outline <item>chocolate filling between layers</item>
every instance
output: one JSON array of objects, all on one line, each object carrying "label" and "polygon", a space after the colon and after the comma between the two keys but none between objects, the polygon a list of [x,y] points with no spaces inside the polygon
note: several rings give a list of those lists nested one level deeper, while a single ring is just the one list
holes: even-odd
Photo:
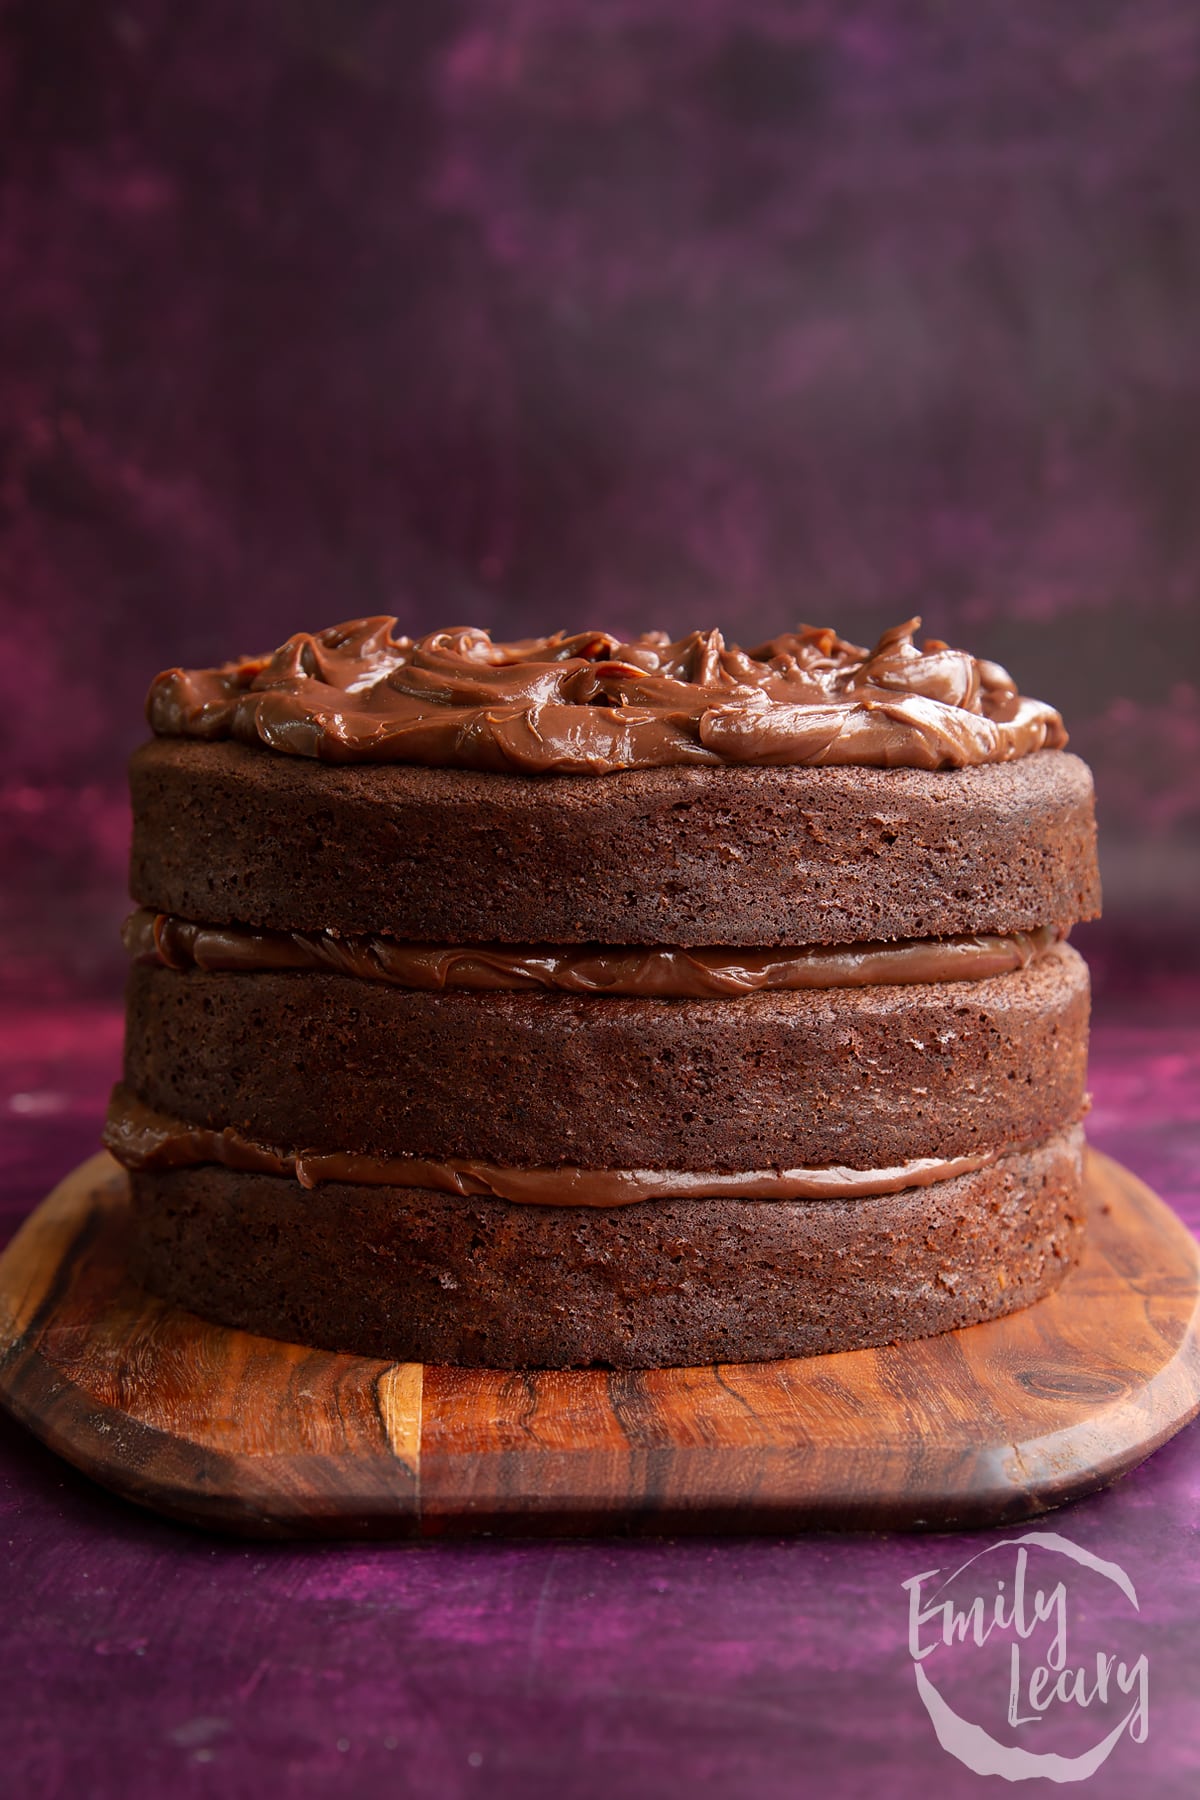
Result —
[{"label": "chocolate filling between layers", "polygon": [[120,1083],[113,1092],[103,1137],[106,1147],[130,1170],[165,1170],[216,1164],[235,1171],[293,1177],[304,1189],[331,1182],[428,1190],[450,1194],[486,1196],[522,1205],[620,1207],[657,1199],[720,1198],[754,1201],[844,1199],[892,1194],[974,1172],[997,1160],[1014,1146],[952,1158],[920,1158],[888,1169],[858,1169],[839,1164],[820,1168],[735,1171],[502,1167],[471,1159],[436,1161],[410,1157],[383,1157],[354,1152],[288,1151],[259,1143],[230,1126],[218,1130],[189,1123],[152,1110]]},{"label": "chocolate filling between layers", "polygon": [[674,998],[735,997],[751,993],[976,980],[1022,968],[1068,935],[1065,928],[1047,926],[1030,932],[782,949],[464,945],[444,946],[401,942],[382,935],[340,935],[329,932],[284,932],[232,925],[206,925],[142,908],[128,919],[122,936],[133,960],[181,971],[245,973],[321,970],[416,990],[533,991]]}]

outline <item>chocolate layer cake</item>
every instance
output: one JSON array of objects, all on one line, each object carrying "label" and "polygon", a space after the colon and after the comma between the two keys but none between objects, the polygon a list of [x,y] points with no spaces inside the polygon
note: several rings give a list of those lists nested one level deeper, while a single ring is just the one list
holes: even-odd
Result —
[{"label": "chocolate layer cake", "polygon": [[115,1091],[105,1140],[132,1172],[138,1274],[154,1291],[219,1321],[348,1352],[494,1366],[646,1365],[769,1358],[882,1343],[981,1321],[1035,1300],[1058,1283],[1080,1246],[1088,981],[1066,933],[1098,908],[1091,782],[1051,708],[1020,697],[1003,670],[898,627],[870,653],[812,627],[744,653],[713,633],[619,641],[600,633],[505,645],[464,630],[408,641],[378,618],[291,639],[274,657],[158,677],[148,703],[155,738],[135,754],[130,987],[124,1079]]}]

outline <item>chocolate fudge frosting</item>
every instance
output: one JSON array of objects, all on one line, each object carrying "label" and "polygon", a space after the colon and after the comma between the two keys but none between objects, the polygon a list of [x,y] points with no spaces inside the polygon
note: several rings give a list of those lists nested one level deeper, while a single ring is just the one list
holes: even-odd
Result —
[{"label": "chocolate fudge frosting", "polygon": [[321,970],[415,990],[536,991],[671,998],[738,997],[759,991],[793,991],[982,979],[1021,968],[1065,936],[1064,928],[1043,927],[1031,932],[784,949],[670,948],[471,945],[441,946],[397,941],[386,936],[258,930],[243,926],[202,924],[141,908],[127,920],[122,937],[133,960],[181,971],[254,973]]},{"label": "chocolate fudge frosting", "polygon": [[133,1169],[166,1169],[213,1164],[240,1171],[293,1177],[305,1189],[326,1182],[419,1189],[461,1195],[488,1196],[523,1205],[617,1207],[660,1198],[718,1197],[764,1201],[878,1196],[929,1185],[983,1168],[1001,1153],[997,1148],[951,1158],[919,1158],[885,1169],[862,1169],[839,1164],[812,1168],[733,1171],[501,1166],[474,1159],[433,1160],[414,1157],[387,1157],[352,1151],[289,1151],[260,1143],[232,1126],[217,1130],[155,1112],[119,1083],[112,1096],[102,1141],[124,1166]]},{"label": "chocolate fudge frosting", "polygon": [[887,631],[869,653],[826,628],[804,626],[749,651],[725,643],[720,631],[694,632],[675,642],[655,631],[626,642],[600,631],[497,644],[483,631],[457,627],[414,639],[394,635],[395,618],[374,617],[292,637],[270,657],[250,657],[218,668],[164,671],[151,685],[147,716],[156,735],[237,741],[334,763],[386,762],[529,774],[591,774],[683,764],[838,765],[940,769],[1007,761],[1068,742],[1060,715],[1039,701],[1021,697],[1004,669],[933,639],[916,648],[917,617]]}]

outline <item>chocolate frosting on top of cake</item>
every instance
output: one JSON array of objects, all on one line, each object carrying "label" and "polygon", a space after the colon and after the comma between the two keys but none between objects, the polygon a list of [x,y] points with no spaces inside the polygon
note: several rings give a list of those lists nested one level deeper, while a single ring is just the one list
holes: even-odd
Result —
[{"label": "chocolate frosting on top of cake", "polygon": [[914,645],[919,617],[886,631],[872,651],[845,642],[830,629],[805,626],[748,651],[726,644],[719,631],[694,632],[675,642],[655,631],[625,642],[600,631],[497,644],[483,631],[457,627],[414,639],[394,635],[395,618],[374,617],[292,637],[270,657],[246,658],[219,668],[165,671],[151,684],[146,714],[157,735],[236,740],[293,755],[340,763],[388,762],[531,774],[605,774],[620,770],[684,764],[835,765],[937,769],[1006,761],[1068,742],[1059,713],[1041,702],[1021,697],[1004,669],[933,639]]}]

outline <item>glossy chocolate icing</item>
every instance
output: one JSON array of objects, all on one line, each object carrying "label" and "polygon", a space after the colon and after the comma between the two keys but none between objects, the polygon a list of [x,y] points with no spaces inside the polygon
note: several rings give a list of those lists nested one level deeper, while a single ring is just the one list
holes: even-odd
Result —
[{"label": "glossy chocolate icing", "polygon": [[844,642],[830,629],[805,626],[748,651],[725,643],[719,631],[694,632],[674,643],[660,632],[625,642],[601,631],[495,644],[485,632],[459,627],[415,639],[393,636],[394,618],[374,617],[291,637],[276,653],[209,669],[164,671],[151,686],[146,709],[151,726],[159,735],[223,738],[331,762],[389,762],[533,774],[584,774],[679,764],[846,765],[938,769],[1009,760],[1068,741],[1058,712],[1038,701],[1021,698],[1005,670],[934,640],[915,647],[916,618],[887,631],[872,651]]},{"label": "glossy chocolate icing", "polygon": [[524,1205],[618,1207],[655,1199],[720,1197],[749,1200],[844,1199],[880,1195],[928,1185],[982,1168],[999,1157],[999,1149],[950,1159],[920,1158],[892,1168],[864,1170],[838,1165],[815,1168],[731,1172],[561,1167],[504,1167],[469,1159],[440,1161],[349,1152],[287,1151],[258,1143],[230,1126],[219,1130],[182,1121],[151,1109],[121,1084],[114,1089],[102,1140],[119,1162],[132,1169],[165,1169],[216,1164],[235,1170],[293,1177],[304,1189],[326,1182],[420,1189],[501,1199]]},{"label": "glossy chocolate icing", "polygon": [[657,997],[740,997],[754,992],[976,980],[1022,968],[1066,934],[1053,926],[1022,933],[794,949],[676,948],[471,945],[444,946],[402,942],[385,937],[260,930],[241,926],[205,926],[170,915],[141,910],[126,921],[125,946],[135,959],[183,971],[194,967],[206,972],[327,971],[419,990],[530,991],[540,989],[567,993]]}]

